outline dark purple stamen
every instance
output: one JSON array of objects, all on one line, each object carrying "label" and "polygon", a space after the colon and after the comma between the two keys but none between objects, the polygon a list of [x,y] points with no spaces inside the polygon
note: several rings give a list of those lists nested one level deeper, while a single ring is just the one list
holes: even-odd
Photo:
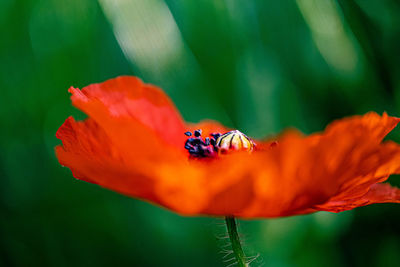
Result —
[{"label": "dark purple stamen", "polygon": [[211,138],[207,137],[205,139],[205,144],[206,146],[210,145],[210,139]]},{"label": "dark purple stamen", "polygon": [[212,133],[211,136],[216,140],[222,135],[219,133]]},{"label": "dark purple stamen", "polygon": [[199,130],[195,130],[194,132],[194,136],[196,137],[200,137],[202,133],[202,131],[200,128]]},{"label": "dark purple stamen", "polygon": [[[202,137],[202,131],[203,130],[199,129],[193,132],[193,134],[190,132],[186,132],[185,135],[191,138],[187,138],[184,148],[189,151],[190,156],[202,158],[203,157],[210,157],[214,156],[217,150],[216,143],[217,138],[222,134],[217,133],[213,133],[210,137],[206,137],[204,140]],[[190,137],[192,134],[195,137]]]},{"label": "dark purple stamen", "polygon": [[210,140],[210,144],[213,146],[215,146],[216,142],[217,141],[213,138],[211,139]]}]

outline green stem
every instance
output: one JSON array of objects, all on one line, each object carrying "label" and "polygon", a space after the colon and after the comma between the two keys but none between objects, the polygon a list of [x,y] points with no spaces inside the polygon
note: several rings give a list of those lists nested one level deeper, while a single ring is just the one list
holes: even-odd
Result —
[{"label": "green stem", "polygon": [[234,217],[225,217],[225,220],[227,227],[228,232],[232,247],[233,253],[234,254],[237,261],[239,267],[248,267],[247,263],[246,265],[245,255],[242,248],[237,230],[236,222]]}]

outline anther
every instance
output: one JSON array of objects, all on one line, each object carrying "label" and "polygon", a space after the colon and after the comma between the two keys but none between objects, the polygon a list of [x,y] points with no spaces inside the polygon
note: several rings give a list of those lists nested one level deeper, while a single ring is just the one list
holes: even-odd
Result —
[{"label": "anther", "polygon": [[211,138],[207,137],[205,139],[205,144],[206,146],[210,145],[210,139]]},{"label": "anther", "polygon": [[210,140],[210,144],[213,146],[215,146],[216,142],[217,141],[213,138],[211,139]]},{"label": "anther", "polygon": [[194,136],[196,137],[200,137],[202,133],[202,131],[200,128],[199,130],[195,130],[194,132]]},{"label": "anther", "polygon": [[185,135],[189,137],[186,141],[184,146],[185,148],[189,153],[191,157],[203,158],[206,157],[212,157],[216,154],[216,150],[215,146],[216,140],[213,136],[209,137],[205,137],[204,140],[202,136],[202,131],[203,130],[199,129],[192,132],[186,132]]},{"label": "anther", "polygon": [[221,133],[214,133],[210,134],[216,141],[221,135]]},{"label": "anther", "polygon": [[192,146],[191,145],[186,143],[184,147],[186,149],[190,149]]}]

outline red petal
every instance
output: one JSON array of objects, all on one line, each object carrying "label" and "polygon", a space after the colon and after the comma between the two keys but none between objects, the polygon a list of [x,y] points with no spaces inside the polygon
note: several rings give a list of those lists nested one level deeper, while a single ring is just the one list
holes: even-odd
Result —
[{"label": "red petal", "polygon": [[[331,200],[342,200],[363,197],[374,184],[386,180],[389,175],[400,172],[400,147],[396,144],[391,142],[381,143],[382,138],[395,127],[400,119],[389,117],[385,113],[382,117],[374,113],[370,113],[363,116],[357,116],[334,122],[328,127],[324,133],[304,137],[296,132],[288,132],[278,139],[278,145],[270,149],[255,152],[250,156],[243,154],[237,158],[231,157],[232,162],[219,161],[221,165],[231,168],[235,163],[241,166],[234,170],[239,179],[235,179],[233,175],[225,180],[236,181],[226,186],[223,191],[215,196],[204,213],[220,214],[224,211],[228,214],[244,217],[273,217],[309,213],[322,208],[322,204]],[[214,177],[229,176],[222,171],[212,170]],[[249,183],[254,185],[249,187]]]},{"label": "red petal", "polygon": [[161,138],[164,142],[183,149],[185,138],[183,134],[185,130],[185,126],[181,117],[174,105],[167,95],[161,89],[149,84],[145,84],[139,79],[135,77],[126,76],[123,76],[101,83],[89,85],[81,90],[73,88],[69,90],[72,94],[71,98],[74,105],[85,112],[107,131],[111,127],[113,131],[117,130],[131,132],[136,132],[138,123],[142,124]]},{"label": "red petal", "polygon": [[99,125],[90,118],[82,122],[77,122],[70,116],[60,128],[57,133],[57,138],[62,140],[64,146],[56,146],[56,153],[61,165],[68,166],[71,170],[75,178],[102,185],[114,190],[128,195],[147,199],[156,202],[158,201],[152,189],[154,182],[142,166],[145,162],[138,160],[132,161],[127,163],[116,146],[114,146],[110,139]]},{"label": "red petal", "polygon": [[351,199],[331,201],[322,205],[317,206],[315,210],[321,210],[333,212],[339,212],[353,209],[357,207],[368,205],[376,203],[400,203],[400,189],[397,188],[385,183],[386,184],[376,184],[372,185],[366,194],[360,197],[355,198]]},{"label": "red petal", "polygon": [[388,134],[399,122],[399,118],[389,117],[385,112],[382,117],[374,113],[370,113],[362,117],[357,116],[344,121],[343,125],[336,126],[335,131],[345,133],[344,129],[350,129],[347,134],[343,136],[344,140],[349,135],[359,139],[359,145],[341,157],[346,164],[343,177],[340,181],[341,185],[337,193],[331,197],[327,203],[317,207],[317,209],[324,209],[332,203],[344,202],[348,200],[352,200],[363,197],[370,189],[372,185],[385,181],[391,174],[400,173],[400,147],[398,144],[391,142],[380,143],[386,134]]},{"label": "red petal", "polygon": [[330,124],[325,131],[325,134],[329,135],[329,134],[333,135],[343,133],[348,133],[351,129],[353,137],[358,135],[369,138],[369,140],[373,140],[378,143],[381,142],[384,137],[395,128],[400,121],[400,118],[388,116],[386,112],[381,116],[374,112],[370,112],[366,114],[361,116],[354,116],[339,120],[336,121]]}]

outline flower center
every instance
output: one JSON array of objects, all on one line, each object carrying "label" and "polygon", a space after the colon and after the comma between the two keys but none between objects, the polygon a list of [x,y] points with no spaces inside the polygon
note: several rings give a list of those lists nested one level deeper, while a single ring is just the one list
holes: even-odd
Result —
[{"label": "flower center", "polygon": [[186,132],[185,135],[189,137],[185,143],[185,149],[187,149],[190,155],[190,156],[200,158],[209,157],[213,157],[221,154],[225,154],[231,151],[237,151],[242,150],[250,152],[254,149],[256,145],[253,140],[248,137],[244,134],[237,130],[234,130],[223,134],[219,133],[212,133],[209,137],[203,138],[201,129],[190,132]]},{"label": "flower center", "polygon": [[220,153],[226,153],[230,150],[242,150],[250,152],[254,149],[255,145],[254,141],[241,132],[237,130],[233,130],[233,131],[228,132],[218,137],[216,144]]}]

